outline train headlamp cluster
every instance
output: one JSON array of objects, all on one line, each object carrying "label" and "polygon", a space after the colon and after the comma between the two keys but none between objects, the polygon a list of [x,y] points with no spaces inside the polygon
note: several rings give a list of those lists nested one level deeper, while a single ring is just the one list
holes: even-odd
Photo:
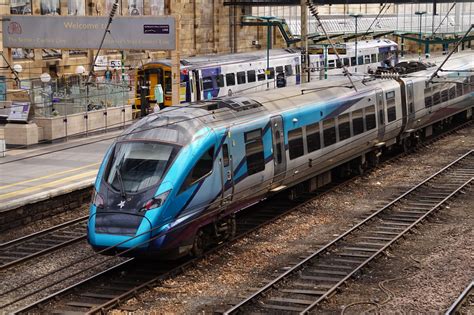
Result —
[{"label": "train headlamp cluster", "polygon": [[144,203],[144,204],[140,210],[140,212],[142,212],[154,209],[159,207],[164,204],[167,198],[171,191],[172,190],[169,190],[155,197]]}]

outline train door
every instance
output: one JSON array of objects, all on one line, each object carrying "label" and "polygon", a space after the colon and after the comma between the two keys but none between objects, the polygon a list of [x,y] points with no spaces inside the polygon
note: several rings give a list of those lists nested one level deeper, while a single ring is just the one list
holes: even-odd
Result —
[{"label": "train door", "polygon": [[377,108],[379,125],[378,126],[378,140],[381,141],[383,140],[385,132],[385,109],[383,101],[383,91],[379,89],[376,93],[376,104]]},{"label": "train door", "polygon": [[280,186],[283,181],[285,177],[286,169],[286,159],[284,139],[283,121],[281,116],[275,116],[271,118],[271,124],[273,149],[274,171],[272,185],[272,190]]},{"label": "train door", "polygon": [[195,89],[194,88],[195,94],[195,100],[198,101],[202,100],[203,99],[202,94],[201,81],[202,83],[200,72],[200,70],[193,70],[193,81]]},{"label": "train door", "polygon": [[406,86],[407,93],[406,94],[407,100],[408,114],[408,118],[409,122],[412,122],[415,118],[415,112],[414,99],[413,82],[411,81],[407,81]]},{"label": "train door", "polygon": [[[222,181],[221,179],[223,189],[222,190],[222,205],[225,205],[231,202],[233,198],[235,188],[234,177],[233,159],[232,150],[232,141],[226,134],[226,139],[222,147],[222,158],[221,171],[222,169],[221,175]],[[227,132],[230,134],[230,131]]]}]

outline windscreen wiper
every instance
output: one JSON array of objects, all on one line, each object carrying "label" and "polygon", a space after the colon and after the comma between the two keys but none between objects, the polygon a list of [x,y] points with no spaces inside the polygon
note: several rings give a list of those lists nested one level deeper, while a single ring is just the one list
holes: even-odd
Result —
[{"label": "windscreen wiper", "polygon": [[120,162],[117,166],[116,171],[117,177],[119,181],[120,187],[120,191],[121,195],[125,200],[127,197],[124,185],[123,178],[121,172],[122,162]]}]

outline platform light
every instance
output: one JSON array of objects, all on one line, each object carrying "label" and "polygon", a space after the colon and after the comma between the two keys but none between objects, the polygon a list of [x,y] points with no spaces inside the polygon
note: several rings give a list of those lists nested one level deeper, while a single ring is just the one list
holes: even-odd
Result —
[{"label": "platform light", "polygon": [[85,67],[81,65],[79,67],[78,65],[75,69],[75,74],[81,75],[85,73]]},{"label": "platform light", "polygon": [[23,68],[20,64],[17,64],[13,65],[13,70],[18,73],[21,73],[23,69]]},{"label": "platform light", "polygon": [[40,76],[40,78],[41,82],[46,83],[50,82],[51,81],[51,77],[49,73],[42,73]]}]

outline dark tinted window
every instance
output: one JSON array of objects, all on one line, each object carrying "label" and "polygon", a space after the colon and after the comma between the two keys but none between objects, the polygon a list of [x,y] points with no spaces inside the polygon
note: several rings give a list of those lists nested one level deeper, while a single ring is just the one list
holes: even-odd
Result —
[{"label": "dark tinted window", "polygon": [[437,92],[433,94],[433,105],[437,105],[440,104],[441,100],[440,92]]},{"label": "dark tinted window", "polygon": [[372,63],[378,62],[377,61],[377,55],[376,54],[372,54],[371,57]]},{"label": "dark tinted window", "polygon": [[375,106],[370,106],[365,108],[365,117],[366,127],[366,131],[376,128],[376,127]]},{"label": "dark tinted window", "polygon": [[459,97],[463,95],[463,84],[461,83],[456,83],[456,93],[457,97]]},{"label": "dark tinted window", "polygon": [[289,155],[290,159],[294,159],[303,155],[304,153],[303,143],[302,132],[302,128],[297,128],[299,129],[292,130],[288,132],[289,151]]},{"label": "dark tinted window", "polygon": [[350,62],[349,58],[343,58],[344,66],[350,66]]},{"label": "dark tinted window", "polygon": [[224,76],[221,74],[220,74],[216,76],[216,82],[218,87],[224,87],[225,83],[224,80]]},{"label": "dark tinted window", "polygon": [[356,64],[356,58],[355,57],[351,57],[351,66],[355,66]]},{"label": "dark tinted window", "polygon": [[343,114],[338,117],[339,141],[340,139],[340,141],[350,138],[350,121],[349,114]]},{"label": "dark tinted window", "polygon": [[342,68],[342,64],[341,60],[337,59],[336,62],[336,67],[338,68]]},{"label": "dark tinted window", "polygon": [[446,89],[442,91],[441,92],[441,101],[444,102],[448,101],[448,90]]},{"label": "dark tinted window", "polygon": [[202,178],[211,173],[213,166],[213,160],[214,148],[212,147],[203,154],[199,159],[187,177],[181,189],[182,192],[192,185]]},{"label": "dark tinted window", "polygon": [[224,167],[230,166],[229,165],[229,161],[230,161],[229,157],[228,146],[227,144],[223,144],[222,150],[223,154],[223,163]]},{"label": "dark tinted window", "polygon": [[363,56],[358,56],[358,65],[363,65],[364,64],[363,60]]},{"label": "dark tinted window", "polygon": [[240,84],[245,84],[246,82],[246,75],[244,71],[240,71],[242,72],[237,72],[237,83]]},{"label": "dark tinted window", "polygon": [[392,122],[392,121],[396,120],[396,109],[393,105],[393,107],[389,107],[387,110],[387,112],[388,122]]},{"label": "dark tinted window", "polygon": [[453,86],[449,89],[449,99],[453,99],[456,98],[456,88],[457,87]]},{"label": "dark tinted window", "polygon": [[281,138],[281,134],[279,130],[278,129],[275,133],[275,137],[276,141],[275,145],[276,149],[277,162],[279,165],[282,161],[282,153]]},{"label": "dark tinted window", "polygon": [[283,66],[277,66],[276,69],[276,73],[283,73]]},{"label": "dark tinted window", "polygon": [[208,90],[213,89],[213,86],[212,77],[208,76],[210,77],[204,77],[202,78],[203,82],[203,88],[204,90]]},{"label": "dark tinted window", "polygon": [[226,84],[227,86],[231,86],[235,85],[235,74],[233,73],[230,73],[226,74]]},{"label": "dark tinted window", "polygon": [[353,112],[352,113],[353,136],[360,134],[364,132],[363,116],[362,109],[361,109]]},{"label": "dark tinted window", "polygon": [[432,96],[429,96],[425,97],[425,107],[431,107],[432,105]]},{"label": "dark tinted window", "polygon": [[312,152],[317,150],[321,148],[320,138],[319,127],[319,123],[317,123],[306,126],[307,144],[308,148],[308,152]]},{"label": "dark tinted window", "polygon": [[267,75],[267,79],[274,79],[275,75],[275,71],[274,68],[268,68],[267,73],[268,71]]},{"label": "dark tinted window", "polygon": [[265,73],[260,73],[257,75],[258,81],[262,81],[265,80]]},{"label": "dark tinted window", "polygon": [[245,138],[246,146],[245,144],[246,154],[247,168],[248,176],[259,172],[265,169],[264,150],[262,138],[262,129],[257,129],[252,131],[245,133]]},{"label": "dark tinted window", "polygon": [[285,65],[285,72],[287,76],[293,75],[293,69],[291,65]]},{"label": "dark tinted window", "polygon": [[335,121],[332,117],[332,119],[328,119],[323,121],[323,136],[324,146],[326,147],[336,143],[336,134]]},{"label": "dark tinted window", "polygon": [[248,82],[255,82],[256,80],[256,71],[254,70],[249,70],[251,71],[247,71]]}]

